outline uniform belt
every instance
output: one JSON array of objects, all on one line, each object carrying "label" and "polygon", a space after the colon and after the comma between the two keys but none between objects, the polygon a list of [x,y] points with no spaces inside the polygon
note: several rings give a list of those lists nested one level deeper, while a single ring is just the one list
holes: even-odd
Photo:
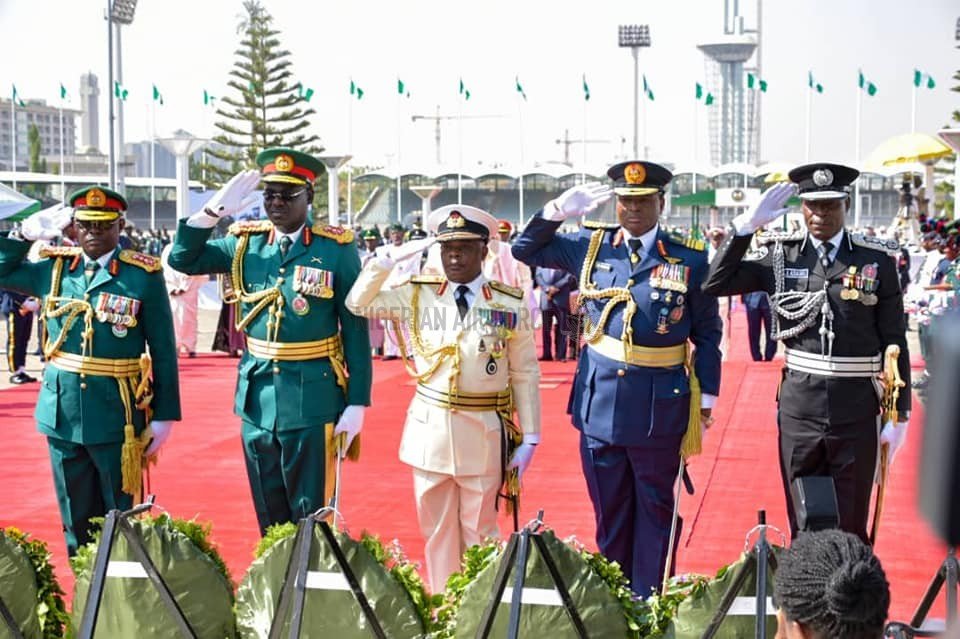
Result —
[{"label": "uniform belt", "polygon": [[831,377],[856,378],[871,378],[881,372],[881,355],[867,356],[828,356],[787,348],[786,353],[786,365],[789,370]]},{"label": "uniform belt", "polygon": [[500,411],[509,410],[511,406],[511,393],[509,389],[496,393],[469,393],[460,391],[455,394],[427,386],[423,384],[418,384],[416,394],[422,401],[434,406],[474,412],[487,411]]},{"label": "uniform belt", "polygon": [[667,347],[647,347],[634,345],[628,349],[622,341],[606,335],[601,335],[597,340],[588,343],[589,347],[601,355],[614,360],[636,366],[651,367],[670,367],[684,364],[686,352],[684,344]]},{"label": "uniform belt", "polygon": [[87,375],[120,378],[130,377],[141,373],[140,359],[113,359],[93,357],[59,352],[50,357],[50,363],[60,370]]},{"label": "uniform belt", "polygon": [[339,357],[342,352],[341,341],[338,334],[325,339],[305,342],[274,342],[247,337],[247,351],[256,358],[280,361],[301,361],[329,357]]}]

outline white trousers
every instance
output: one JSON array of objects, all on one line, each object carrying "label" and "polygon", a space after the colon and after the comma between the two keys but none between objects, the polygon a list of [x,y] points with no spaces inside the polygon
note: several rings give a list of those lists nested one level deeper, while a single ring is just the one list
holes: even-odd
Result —
[{"label": "white trousers", "polygon": [[182,294],[169,297],[170,301],[178,352],[184,350],[189,353],[196,352],[198,317],[198,303],[199,287],[192,287],[188,291]]}]

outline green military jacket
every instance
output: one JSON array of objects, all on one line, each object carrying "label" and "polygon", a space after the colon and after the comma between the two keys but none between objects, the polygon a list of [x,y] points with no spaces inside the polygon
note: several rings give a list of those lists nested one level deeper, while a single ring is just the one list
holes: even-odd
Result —
[{"label": "green military jacket", "polygon": [[[251,296],[277,289],[281,295],[279,327],[271,326],[276,319],[267,306],[254,314],[255,302],[238,302],[237,321],[250,320],[243,329],[249,338],[280,343],[312,342],[341,334],[344,358],[349,375],[346,391],[338,385],[336,373],[328,358],[276,362],[255,356],[247,348],[239,365],[235,402],[235,414],[265,429],[294,430],[335,422],[346,405],[370,405],[372,370],[367,320],[353,315],[343,303],[360,270],[359,256],[351,231],[319,224],[307,225],[283,258],[270,221],[235,223],[226,238],[208,241],[211,230],[194,228],[181,221],[168,261],[172,267],[187,274],[230,273],[233,286]],[[313,283],[307,292],[294,290],[298,281],[308,280]],[[246,247],[237,260],[238,247],[245,243]]]},{"label": "green military jacket", "polygon": [[[26,261],[31,243],[0,237],[0,287],[16,290],[41,299],[49,345],[55,342],[63,332],[67,315],[55,316],[62,303],[52,306],[48,298],[54,285],[59,287],[59,299],[87,300],[95,312],[99,307],[108,312],[91,315],[92,339],[85,355],[97,358],[112,359],[137,359],[149,349],[152,361],[154,395],[151,404],[154,420],[179,420],[181,416],[174,331],[170,307],[159,259],[132,251],[115,249],[107,268],[101,268],[88,285],[84,273],[84,258],[79,247],[54,247],[43,249],[39,262]],[[117,380],[109,377],[87,375],[83,380],[79,373],[62,370],[54,365],[46,365],[35,414],[40,432],[50,437],[88,445],[124,442],[125,411]],[[72,322],[57,352],[75,355],[82,355],[84,320],[82,313]],[[117,325],[117,316],[110,310],[126,310],[135,321],[132,326]],[[133,410],[135,430],[138,435],[146,425],[143,411]],[[52,277],[58,268],[61,273],[56,284]]]}]

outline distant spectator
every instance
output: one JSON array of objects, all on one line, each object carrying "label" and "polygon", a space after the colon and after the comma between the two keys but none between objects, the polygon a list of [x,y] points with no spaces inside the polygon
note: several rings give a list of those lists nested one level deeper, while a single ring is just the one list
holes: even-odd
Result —
[{"label": "distant spectator", "polygon": [[890,602],[889,585],[879,560],[868,546],[854,535],[836,529],[801,534],[781,557],[775,579],[774,604],[779,607],[777,639],[876,639],[882,636]]}]

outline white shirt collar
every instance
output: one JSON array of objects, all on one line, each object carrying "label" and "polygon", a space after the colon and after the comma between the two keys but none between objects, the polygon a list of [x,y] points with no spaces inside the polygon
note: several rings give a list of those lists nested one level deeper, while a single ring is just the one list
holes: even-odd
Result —
[{"label": "white shirt collar", "polygon": [[111,260],[117,252],[117,249],[115,249],[106,253],[95,260],[91,258],[84,253],[84,266],[94,261],[98,262],[101,268],[106,268]]},{"label": "white shirt collar", "polygon": [[279,243],[280,238],[285,237],[289,237],[291,240],[291,245],[297,242],[305,225],[305,224],[300,226],[297,230],[291,233],[283,233],[277,230],[276,239]]},{"label": "white shirt collar", "polygon": [[[468,287],[469,291],[466,295],[468,306],[468,308],[472,307],[474,302],[479,294],[480,290],[486,279],[482,273],[470,282],[465,284]],[[462,283],[450,282],[451,290],[455,293],[460,284]]]},{"label": "white shirt collar", "polygon": [[[659,231],[659,223],[653,227],[653,228],[637,238],[636,239],[640,239],[642,246],[641,252],[645,255],[651,254],[650,253],[651,248],[655,245],[657,236]],[[624,243],[627,244],[630,239],[635,239],[625,227],[621,227],[622,229]]]},{"label": "white shirt collar", "polygon": [[[833,247],[829,255],[831,261],[836,257],[843,239],[844,230],[842,227],[841,230],[834,236],[828,240]],[[810,233],[809,238],[815,249],[819,247],[824,242],[811,235]]]}]

